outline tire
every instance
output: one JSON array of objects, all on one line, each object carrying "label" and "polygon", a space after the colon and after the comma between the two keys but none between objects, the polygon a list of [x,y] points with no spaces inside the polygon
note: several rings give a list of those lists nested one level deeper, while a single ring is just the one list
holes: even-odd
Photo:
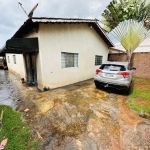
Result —
[{"label": "tire", "polygon": [[129,95],[130,93],[130,86],[129,88],[125,90],[125,95]]},{"label": "tire", "polygon": [[130,86],[125,90],[125,93],[126,95],[130,95],[131,92],[132,82],[131,80]]},{"label": "tire", "polygon": [[99,85],[95,84],[96,88],[99,89],[101,87]]}]

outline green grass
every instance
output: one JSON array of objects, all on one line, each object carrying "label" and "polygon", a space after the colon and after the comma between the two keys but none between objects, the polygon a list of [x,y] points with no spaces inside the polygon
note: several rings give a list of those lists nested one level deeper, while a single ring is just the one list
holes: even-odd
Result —
[{"label": "green grass", "polygon": [[137,98],[138,97],[145,100],[149,100],[150,102],[150,85],[149,87],[141,88],[136,87],[134,88],[132,94],[128,97],[131,99]]},{"label": "green grass", "polygon": [[150,106],[143,106],[139,104],[136,103],[136,100],[130,99],[125,103],[129,106],[129,107],[135,110],[139,113],[142,109],[143,110],[146,112],[150,113]]},{"label": "green grass", "polygon": [[[141,112],[139,111],[144,110],[145,112],[149,112],[150,114],[150,107],[149,105],[145,106],[142,105],[137,102],[137,99],[139,99],[143,101],[143,102],[146,101],[150,101],[150,86],[146,87],[148,86],[144,87],[145,86],[141,87],[134,87],[133,91],[129,97],[129,98],[126,103],[129,107],[137,111],[137,112]],[[133,78],[134,81],[138,81],[138,82],[142,83],[142,85],[146,84],[148,82],[147,79],[137,78]]]},{"label": "green grass", "polygon": [[142,83],[146,83],[147,79],[141,78],[137,78],[133,77],[134,82],[135,81],[138,81]]},{"label": "green grass", "polygon": [[32,140],[31,138],[31,134],[28,126],[26,122],[22,122],[21,118],[21,114],[19,112],[13,111],[11,107],[2,105],[0,105],[0,115],[3,109],[3,113],[2,124],[0,124],[0,141],[1,141],[6,138],[8,139],[8,142],[6,147],[5,150],[37,150],[38,148],[38,142]]}]

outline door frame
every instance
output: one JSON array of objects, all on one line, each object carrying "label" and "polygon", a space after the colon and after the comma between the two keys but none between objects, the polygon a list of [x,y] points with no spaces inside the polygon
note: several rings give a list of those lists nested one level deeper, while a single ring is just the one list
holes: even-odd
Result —
[{"label": "door frame", "polygon": [[32,85],[36,85],[37,87],[37,74],[36,63],[36,59],[37,53],[35,52],[27,52],[29,53],[24,53],[25,61],[26,74],[26,78],[27,84]]}]

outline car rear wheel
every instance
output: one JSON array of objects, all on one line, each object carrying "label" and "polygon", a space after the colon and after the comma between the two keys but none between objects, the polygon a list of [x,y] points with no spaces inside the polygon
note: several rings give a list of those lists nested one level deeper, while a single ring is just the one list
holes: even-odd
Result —
[{"label": "car rear wheel", "polygon": [[129,95],[130,93],[130,86],[129,88],[125,90],[125,95]]},{"label": "car rear wheel", "polygon": [[97,84],[95,84],[96,88],[99,89],[101,87]]},{"label": "car rear wheel", "polygon": [[130,86],[125,90],[125,94],[128,95],[131,93],[132,82],[131,80]]}]

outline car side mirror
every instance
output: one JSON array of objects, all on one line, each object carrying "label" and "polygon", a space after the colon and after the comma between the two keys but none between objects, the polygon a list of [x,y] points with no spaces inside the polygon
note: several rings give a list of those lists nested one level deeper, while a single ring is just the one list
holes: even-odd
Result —
[{"label": "car side mirror", "polygon": [[134,67],[129,70],[136,70],[136,68]]}]

